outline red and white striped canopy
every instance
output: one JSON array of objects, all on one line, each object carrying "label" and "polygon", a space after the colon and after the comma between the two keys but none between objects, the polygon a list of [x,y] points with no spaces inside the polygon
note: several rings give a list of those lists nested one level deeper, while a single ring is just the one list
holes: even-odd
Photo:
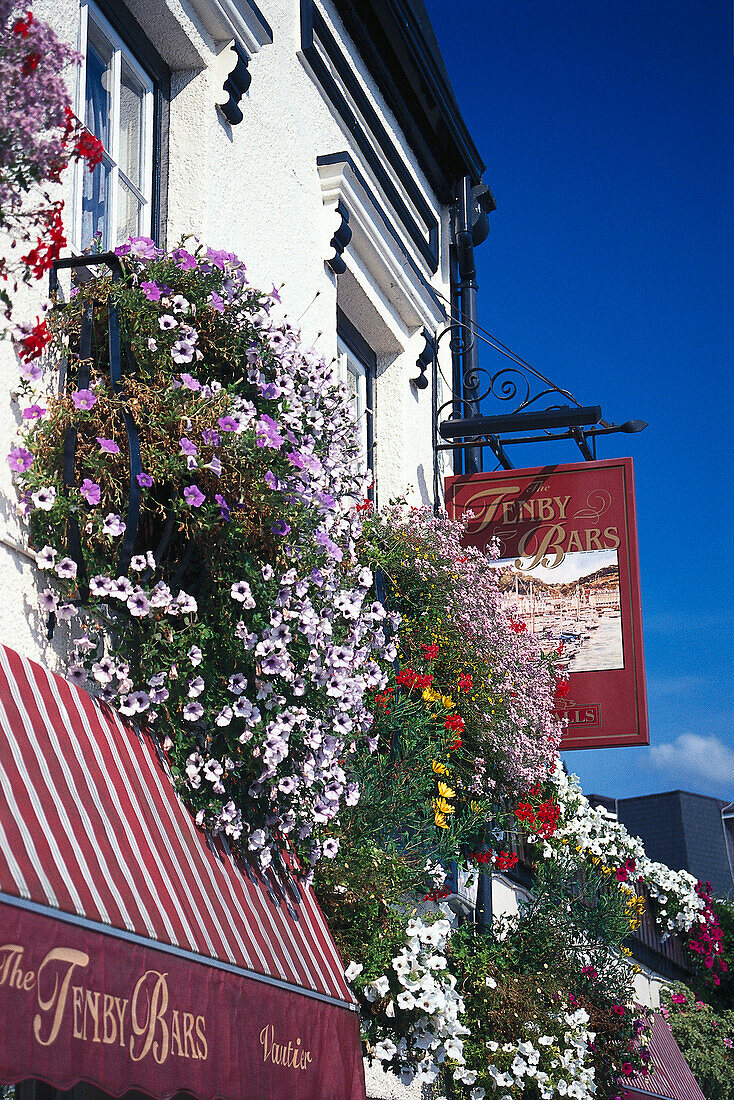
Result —
[{"label": "red and white striped canopy", "polygon": [[[199,991],[214,974],[219,985],[230,975],[238,991],[234,1005],[255,1010],[277,998],[258,1021],[275,1032],[253,1032],[256,1056],[275,1074],[274,1097],[286,1087],[297,1096],[358,1096],[360,1072],[352,1055],[361,1063],[353,998],[343,976],[343,967],[313,894],[285,873],[263,875],[236,860],[222,842],[212,843],[198,830],[177,795],[149,734],[140,734],[91,696],[6,647],[0,647],[0,906],[12,908],[20,935],[37,918],[54,918],[56,937],[61,926],[73,948],[82,932],[110,955],[112,941],[125,971],[132,947],[141,950],[141,973],[193,973]],[[315,1093],[305,1087],[306,1070],[284,1083],[277,1061],[280,1039],[278,1028],[285,1003],[276,996],[289,998],[292,1051],[305,1049],[304,1027],[326,1010],[331,1028],[336,1018],[353,1038],[338,1041],[344,1066],[331,1086],[321,1080]],[[0,1013],[24,1011],[11,1003],[12,971],[7,939],[0,919]],[[178,1074],[174,1084],[200,1095],[248,1096],[240,1082],[201,1084]],[[69,1050],[77,1051],[81,1077],[109,1088],[109,1083],[84,1072],[82,1028],[76,1002],[69,1002]],[[131,1078],[119,1083],[163,1096],[175,1090],[140,1077],[143,1061],[130,1046]],[[119,1047],[135,1038],[131,1028],[143,1018],[118,1023]],[[33,1066],[9,1067],[0,1063],[0,1081],[21,1071],[36,1076]],[[51,995],[41,989],[43,973],[34,969],[39,1004]],[[161,1015],[173,1053],[179,1053],[171,1035],[172,1021]],[[125,974],[105,973],[107,984],[124,984]],[[204,1023],[216,1046],[217,1023]],[[232,1058],[233,1037],[219,1036]],[[208,990],[211,1011],[216,1016],[216,995]],[[270,1096],[263,1082],[252,1095]],[[156,967],[148,968],[150,950],[155,952]]]}]

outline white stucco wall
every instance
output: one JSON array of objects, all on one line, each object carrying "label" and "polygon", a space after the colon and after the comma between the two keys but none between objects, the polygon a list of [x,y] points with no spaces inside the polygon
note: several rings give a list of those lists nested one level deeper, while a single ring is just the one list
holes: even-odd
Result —
[{"label": "white stucco wall", "polygon": [[[330,361],[336,354],[336,302],[378,354],[374,432],[377,493],[380,504],[408,490],[413,502],[432,500],[431,390],[418,390],[408,381],[417,374],[415,360],[423,348],[422,327],[438,331],[441,309],[428,301],[412,270],[386,236],[368,202],[353,243],[343,255],[349,270],[337,279],[324,262],[333,254],[328,242],[339,222],[317,172],[317,157],[346,151],[372,187],[368,166],[312,78],[300,54],[299,5],[293,0],[262,0],[260,6],[273,31],[273,44],[264,44],[248,61],[252,83],[240,103],[245,119],[232,127],[215,108],[226,99],[221,85],[234,60],[226,39],[212,37],[208,0],[129,0],[129,8],[172,71],[165,238],[170,247],[184,234],[193,233],[212,246],[229,248],[245,260],[253,283],[268,288],[282,285],[283,312]],[[0,640],[53,665],[53,652],[44,639],[44,624],[35,610],[36,585],[30,563],[3,542],[0,546]],[[402,151],[415,181],[440,224],[440,271],[432,276],[407,236],[403,246],[425,278],[448,299],[447,211],[439,205],[380,94],[327,2],[323,8],[328,24],[344,44],[374,108]],[[19,411],[9,397],[17,378],[15,358],[8,341],[0,343],[0,450],[4,457],[14,443]],[[49,21],[59,36],[77,46],[80,22],[78,0],[35,0],[35,17]],[[6,462],[0,471],[0,536],[24,545],[26,533],[15,517],[15,496]],[[18,298],[15,319],[34,317],[47,286],[39,286]],[[73,238],[74,173],[69,171],[59,192],[65,199],[69,238]],[[82,88],[74,70],[67,75],[78,113],[82,113]],[[399,229],[401,224],[385,200],[385,211]]]}]

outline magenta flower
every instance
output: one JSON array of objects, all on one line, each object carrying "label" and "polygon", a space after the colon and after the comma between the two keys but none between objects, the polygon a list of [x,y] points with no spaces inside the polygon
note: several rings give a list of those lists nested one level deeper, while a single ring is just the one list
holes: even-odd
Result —
[{"label": "magenta flower", "polygon": [[140,288],[148,301],[159,301],[161,297],[161,288],[154,282],[141,282]]},{"label": "magenta flower", "polygon": [[218,447],[220,440],[219,434],[212,429],[206,429],[202,431],[202,439],[204,443],[214,447]]},{"label": "magenta flower", "polygon": [[89,505],[95,505],[99,504],[101,497],[101,488],[98,484],[89,479],[84,480],[79,490]]},{"label": "magenta flower", "polygon": [[129,237],[130,254],[139,259],[151,260],[155,258],[156,251],[154,241],[147,237],[142,236],[140,237]]},{"label": "magenta flower", "polygon": [[18,473],[24,473],[32,466],[34,458],[33,454],[24,448],[17,447],[12,449],[8,456],[8,462],[12,471]]},{"label": "magenta flower", "polygon": [[172,253],[172,257],[176,261],[176,265],[182,270],[194,270],[197,266],[196,258],[185,249],[181,248],[176,250]]},{"label": "magenta flower", "polygon": [[35,419],[44,416],[47,410],[36,404],[33,404],[25,409],[22,414],[24,419],[29,420]]},{"label": "magenta flower", "polygon": [[106,453],[113,454],[118,454],[120,450],[119,446],[112,439],[108,439],[101,437],[96,437],[101,450]]},{"label": "magenta flower", "polygon": [[89,410],[97,403],[97,396],[89,389],[83,389],[75,392],[72,396],[73,404],[77,410]]},{"label": "magenta flower", "polygon": [[136,479],[140,487],[145,488],[150,488],[153,483],[153,479],[148,473],[142,472],[136,475]]},{"label": "magenta flower", "polygon": [[183,494],[186,501],[191,507],[199,508],[206,498],[204,494],[199,490],[197,486],[190,486],[185,488]]}]

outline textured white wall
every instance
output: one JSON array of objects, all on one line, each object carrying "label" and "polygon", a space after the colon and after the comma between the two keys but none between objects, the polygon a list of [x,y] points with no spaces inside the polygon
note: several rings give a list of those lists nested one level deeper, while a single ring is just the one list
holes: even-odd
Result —
[{"label": "textured white wall", "polygon": [[[216,109],[233,56],[226,42],[213,40],[199,17],[205,0],[130,0],[129,6],[148,37],[173,70],[170,116],[166,241],[170,247],[187,232],[200,236],[207,244],[236,251],[246,262],[254,285],[282,285],[283,312],[329,360],[336,354],[336,301],[378,353],[375,431],[375,462],[380,504],[409,490],[413,502],[432,500],[431,389],[419,391],[408,380],[417,373],[415,361],[422,348],[421,325],[400,304],[415,277],[408,266],[398,282],[373,258],[344,253],[350,269],[337,279],[323,262],[332,254],[328,243],[338,223],[332,208],[325,208],[316,157],[346,151],[370,180],[357,149],[320,93],[300,57],[299,5],[293,0],[262,0],[261,9],[273,31],[273,43],[264,45],[249,61],[252,84],[240,104],[245,119],[233,128]],[[0,639],[53,665],[53,652],[43,639],[43,625],[34,609],[36,586],[29,562],[0,543]],[[19,411],[10,396],[17,377],[15,358],[7,341],[0,346],[0,533],[22,544],[26,536],[15,516],[15,496],[4,457],[14,443]],[[35,15],[51,23],[58,35],[76,47],[79,33],[79,8],[76,0],[36,0]],[[431,283],[448,298],[446,212],[436,203],[411,150],[404,148],[405,160],[441,224],[441,267]],[[354,66],[387,130],[403,145],[397,125],[350,44]],[[34,316],[47,287],[20,294],[15,313],[17,320]],[[73,173],[69,172],[60,190],[66,202],[68,233],[72,237]],[[81,100],[76,71],[69,71],[68,81],[81,114]],[[334,34],[345,37],[338,20],[326,10]]]}]

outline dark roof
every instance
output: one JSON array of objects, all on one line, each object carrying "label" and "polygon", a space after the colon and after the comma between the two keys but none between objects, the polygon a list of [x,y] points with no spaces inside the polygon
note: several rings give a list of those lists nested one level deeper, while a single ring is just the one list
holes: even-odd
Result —
[{"label": "dark roof", "polygon": [[349,34],[372,74],[440,199],[445,202],[455,197],[455,180],[469,174],[474,184],[480,181],[484,164],[463,119],[423,0],[334,0]]},{"label": "dark roof", "polygon": [[679,790],[669,792],[616,800],[618,818],[632,834],[640,837],[650,858],[663,863],[674,869],[685,869],[702,881],[711,883],[715,896],[734,896],[734,877],[722,817],[722,809],[728,804],[716,798]]}]

